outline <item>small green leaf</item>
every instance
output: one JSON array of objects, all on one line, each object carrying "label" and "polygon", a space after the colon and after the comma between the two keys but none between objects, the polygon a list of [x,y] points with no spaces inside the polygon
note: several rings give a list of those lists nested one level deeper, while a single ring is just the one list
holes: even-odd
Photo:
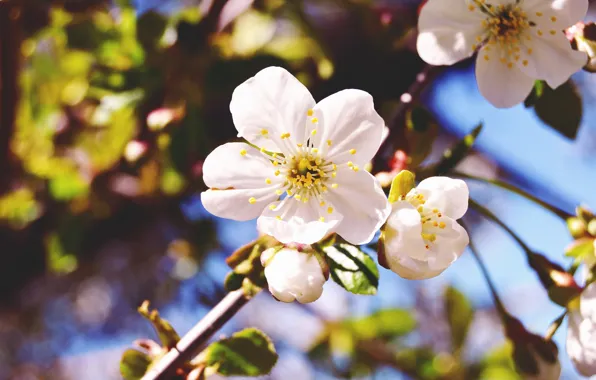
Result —
[{"label": "small green leaf", "polygon": [[533,107],[543,94],[544,92],[544,88],[547,84],[545,82],[541,80],[537,80],[534,84],[532,91],[529,96],[525,99],[524,104],[526,108]]},{"label": "small green leaf", "polygon": [[349,244],[336,244],[336,245],[325,247],[324,251],[327,255],[330,274],[333,280],[347,290],[355,294],[371,295],[376,294],[379,277],[379,273],[376,265],[372,258],[357,247]]},{"label": "small green leaf", "polygon": [[120,372],[125,380],[136,380],[141,379],[147,370],[151,363],[151,360],[148,355],[144,353],[134,349],[129,349],[124,352],[120,364]]},{"label": "small green leaf", "polygon": [[408,166],[415,169],[432,151],[432,144],[438,133],[439,127],[432,114],[427,110],[420,106],[415,106],[406,112],[405,123],[406,127],[405,134],[405,139],[407,142]]},{"label": "small green leaf", "polygon": [[161,318],[157,310],[149,310],[149,301],[144,301],[142,305],[138,308],[138,312],[144,317],[150,321],[157,333],[160,341],[163,346],[167,348],[171,348],[175,346],[180,339],[179,335],[177,333],[170,323],[166,320]]},{"label": "small green leaf", "polygon": [[407,170],[402,170],[396,176],[393,180],[392,183],[388,199],[390,203],[394,203],[400,199],[400,197],[404,197],[411,189],[415,187],[415,175],[411,172]]},{"label": "small green leaf", "polygon": [[226,376],[261,376],[269,373],[275,364],[278,357],[273,344],[267,335],[255,328],[248,328],[232,335],[232,337],[215,342],[208,346],[197,358],[198,362],[203,362],[206,366],[214,368],[220,374]]},{"label": "small green leaf", "polygon": [[536,114],[543,122],[557,131],[569,139],[575,139],[581,122],[583,110],[581,97],[572,81],[568,81],[554,90],[545,85],[544,93],[536,103],[534,107]]},{"label": "small green leaf", "polygon": [[414,330],[416,326],[416,320],[411,311],[403,309],[382,309],[366,317],[347,320],[346,323],[357,337],[364,340],[377,338],[393,338],[405,335]]},{"label": "small green leaf", "polygon": [[467,156],[482,129],[483,125],[480,124],[451,148],[446,150],[443,155],[442,159],[438,162],[434,168],[434,175],[443,175],[451,170],[462,160]]},{"label": "small green leaf", "polygon": [[576,240],[567,247],[565,251],[565,256],[570,257],[581,260],[590,256],[594,255],[594,239],[590,238],[582,238],[577,240]]},{"label": "small green leaf", "polygon": [[445,307],[446,315],[450,328],[452,345],[455,352],[460,352],[465,342],[469,329],[471,323],[474,316],[474,311],[470,301],[466,297],[465,295],[453,287],[447,287],[445,294]]}]

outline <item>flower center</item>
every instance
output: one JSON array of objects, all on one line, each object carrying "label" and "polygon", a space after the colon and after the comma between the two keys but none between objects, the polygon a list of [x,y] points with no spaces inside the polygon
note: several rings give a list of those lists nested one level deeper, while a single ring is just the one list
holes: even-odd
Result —
[{"label": "flower center", "polygon": [[439,210],[435,208],[432,209],[426,206],[425,207],[426,200],[423,194],[421,194],[414,190],[409,193],[405,196],[405,200],[407,201],[415,207],[419,213],[421,218],[422,228],[421,236],[425,244],[425,249],[430,249],[433,245],[441,231],[446,228],[446,224],[443,220],[443,213]]}]

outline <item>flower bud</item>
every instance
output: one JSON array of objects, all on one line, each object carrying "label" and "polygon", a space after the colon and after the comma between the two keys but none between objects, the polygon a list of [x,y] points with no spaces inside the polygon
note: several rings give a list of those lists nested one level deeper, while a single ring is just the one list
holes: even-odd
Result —
[{"label": "flower bud", "polygon": [[301,303],[308,303],[317,300],[321,295],[323,291],[323,287],[328,277],[328,270],[325,261],[314,252],[303,252],[297,249],[285,247],[280,249],[271,248],[262,253],[261,259],[270,292],[277,299],[283,302],[292,302],[296,300]]},{"label": "flower bud", "polygon": [[529,264],[537,274],[544,288],[547,289],[550,299],[554,302],[562,306],[567,306],[567,304],[581,293],[582,289],[576,282],[573,276],[567,272],[559,265],[551,261],[541,254],[534,253],[530,255]]},{"label": "flower bud", "polygon": [[513,345],[513,360],[518,371],[522,374],[526,380],[559,380],[561,372],[561,366],[558,357],[558,349],[555,343],[540,336],[527,331],[520,321],[512,317],[508,316],[506,321],[505,330],[506,335],[511,341]]},{"label": "flower bud", "polygon": [[567,226],[569,230],[572,237],[576,239],[582,237],[586,232],[586,223],[580,218],[576,217],[572,217],[567,219]]}]

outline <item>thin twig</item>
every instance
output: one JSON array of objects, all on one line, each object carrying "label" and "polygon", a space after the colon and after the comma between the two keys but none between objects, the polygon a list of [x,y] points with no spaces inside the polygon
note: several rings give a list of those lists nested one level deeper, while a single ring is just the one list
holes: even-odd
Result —
[{"label": "thin twig", "polygon": [[171,379],[177,368],[181,367],[183,363],[191,359],[198,349],[205,345],[212,335],[217,331],[235,315],[251,298],[246,296],[243,290],[240,289],[229,293],[202,319],[186,334],[179,341],[169,352],[153,365],[149,371],[143,376],[141,380],[162,380]]},{"label": "thin twig", "polygon": [[558,329],[561,325],[569,310],[565,310],[557,319],[553,321],[549,327],[545,336],[545,340],[551,340],[554,335]]},{"label": "thin twig", "polygon": [[521,189],[507,182],[497,179],[492,179],[484,178],[467,174],[462,172],[455,171],[453,174],[458,177],[489,183],[507,190],[515,193],[535,203],[552,212],[561,218],[565,220],[573,215],[557,207],[552,205]]},{"label": "thin twig", "polygon": [[[477,262],[486,281],[495,304],[495,306],[501,317],[504,321],[509,314],[503,304],[497,292],[496,288],[494,284],[487,268],[483,260],[479,254],[474,244],[470,234],[469,243],[469,248],[472,254]],[[469,231],[465,225],[463,221],[461,223],[464,228]]]}]

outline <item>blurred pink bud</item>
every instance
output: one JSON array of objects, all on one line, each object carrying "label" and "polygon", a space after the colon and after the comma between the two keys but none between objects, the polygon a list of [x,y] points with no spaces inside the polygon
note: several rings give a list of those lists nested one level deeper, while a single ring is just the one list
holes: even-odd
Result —
[{"label": "blurred pink bud", "polygon": [[129,162],[136,162],[144,154],[145,154],[148,148],[146,143],[135,140],[132,140],[126,145],[124,153],[124,158]]}]

